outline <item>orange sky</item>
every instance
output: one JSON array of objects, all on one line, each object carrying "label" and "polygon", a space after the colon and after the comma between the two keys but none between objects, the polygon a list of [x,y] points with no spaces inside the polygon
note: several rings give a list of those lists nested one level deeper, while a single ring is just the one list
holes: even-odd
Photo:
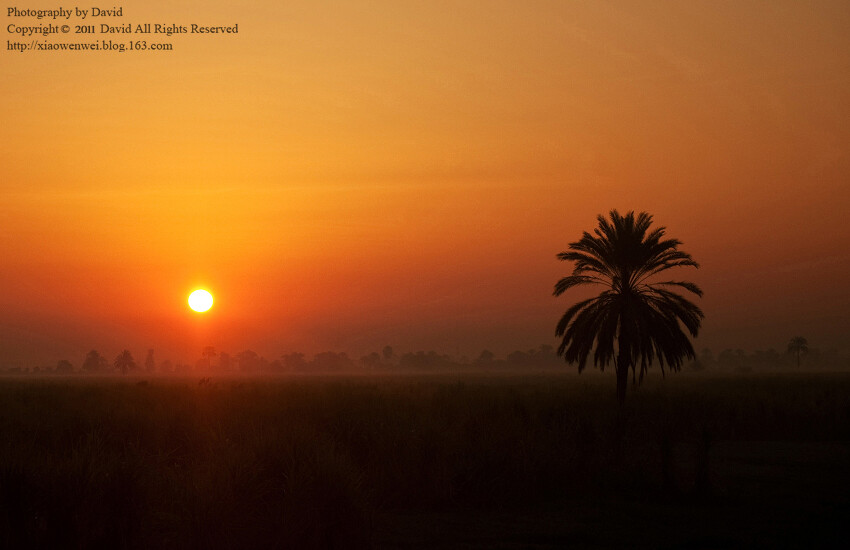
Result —
[{"label": "orange sky", "polygon": [[[171,52],[0,52],[0,197],[0,365],[51,363],[66,357],[77,365],[93,346],[111,357],[126,346],[139,357],[153,347],[161,359],[195,358],[204,344],[235,352],[249,347],[271,358],[289,351],[346,350],[355,357],[389,343],[401,351],[428,349],[475,356],[486,346],[499,354],[553,342],[554,325],[572,297],[551,298],[552,284],[570,268],[554,258],[609,209],[649,211],[704,267],[680,274],[704,286],[706,321],[696,347],[782,348],[793,335],[805,335],[812,347],[848,350],[850,249],[850,155],[850,5],[846,2],[581,2],[531,1],[331,2],[291,0],[286,2],[124,2],[122,23],[240,25],[237,36],[142,36],[174,45]],[[207,285],[217,298],[215,309],[204,318],[187,311],[184,298],[196,285]],[[37,2],[18,2],[19,7],[45,8]],[[72,33],[50,41],[78,41]],[[6,17],[3,24],[34,24]]]}]

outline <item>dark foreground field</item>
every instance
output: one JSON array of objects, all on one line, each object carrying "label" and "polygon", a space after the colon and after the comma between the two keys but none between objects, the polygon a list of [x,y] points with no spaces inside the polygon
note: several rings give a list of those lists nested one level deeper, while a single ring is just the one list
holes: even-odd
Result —
[{"label": "dark foreground field", "polygon": [[647,383],[618,411],[613,394],[613,378],[590,376],[462,376],[263,379],[164,380],[55,378],[42,380],[0,379],[0,548],[557,548],[570,547],[709,548],[846,547],[850,516],[850,375],[799,374],[724,378],[684,375]]}]

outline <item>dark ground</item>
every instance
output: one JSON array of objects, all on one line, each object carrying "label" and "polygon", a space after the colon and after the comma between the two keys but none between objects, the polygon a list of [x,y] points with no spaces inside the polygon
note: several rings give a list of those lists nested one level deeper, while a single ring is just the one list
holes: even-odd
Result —
[{"label": "dark ground", "polygon": [[0,548],[812,548],[845,547],[850,531],[850,375],[828,373],[716,376],[687,373],[645,383],[620,410],[614,401],[612,376],[547,375],[453,375],[332,377],[173,379],[106,377],[0,378]]},{"label": "dark ground", "polygon": [[386,513],[379,516],[377,546],[381,548],[492,548],[509,549],[532,548],[681,548],[846,548],[850,539],[850,476],[845,471],[850,463],[850,443],[754,442],[721,442],[714,450],[717,480],[730,490],[704,499],[682,498],[666,499],[593,500],[577,501],[530,510],[490,512],[461,509],[427,513]]}]

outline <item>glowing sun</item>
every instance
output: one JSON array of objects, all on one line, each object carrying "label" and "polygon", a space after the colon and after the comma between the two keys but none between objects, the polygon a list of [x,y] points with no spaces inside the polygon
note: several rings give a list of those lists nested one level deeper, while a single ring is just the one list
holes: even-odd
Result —
[{"label": "glowing sun", "polygon": [[213,296],[207,290],[199,289],[194,291],[189,295],[188,302],[191,309],[197,312],[204,312],[210,309],[213,304]]}]

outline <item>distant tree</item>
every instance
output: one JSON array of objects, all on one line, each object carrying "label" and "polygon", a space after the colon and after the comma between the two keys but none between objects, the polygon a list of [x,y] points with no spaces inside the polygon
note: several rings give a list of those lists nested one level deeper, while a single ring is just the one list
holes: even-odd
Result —
[{"label": "distant tree", "polygon": [[532,362],[533,350],[530,353],[522,351],[517,350],[517,351],[512,352],[507,355],[507,362],[512,365],[526,365]]},{"label": "distant tree", "polygon": [[166,359],[166,360],[162,361],[159,366],[159,372],[164,373],[171,373],[174,369],[172,362],[170,360]]},{"label": "distant tree", "polygon": [[276,359],[270,362],[266,361],[266,367],[270,372],[278,374],[284,372],[283,361]]},{"label": "distant tree", "polygon": [[128,370],[134,370],[137,366],[132,356],[131,352],[125,349],[120,353],[118,355],[114,361],[114,367],[118,370],[123,374],[127,374]]},{"label": "distant tree", "polygon": [[73,372],[73,365],[67,360],[59,360],[55,369],[55,372],[59,374],[69,374]]},{"label": "distant tree", "polygon": [[441,355],[431,349],[430,351],[418,351],[414,353],[405,353],[399,359],[399,365],[401,368],[424,369],[431,369],[448,367],[453,365],[451,358],[447,355]]},{"label": "distant tree", "polygon": [[260,356],[257,363],[257,368],[259,371],[268,372],[273,370],[271,363],[264,357]]},{"label": "distant tree", "polygon": [[219,352],[219,369],[222,371],[227,372],[231,370],[232,364],[231,356],[225,352]]},{"label": "distant tree", "polygon": [[700,371],[704,370],[713,364],[714,361],[712,351],[708,348],[704,348],[700,353],[700,354],[688,363],[689,369],[696,371]]},{"label": "distant tree", "polygon": [[381,356],[377,352],[373,352],[369,354],[360,358],[360,362],[362,366],[368,369],[373,369],[379,367],[381,364]]},{"label": "distant tree", "polygon": [[543,344],[539,346],[537,353],[539,357],[540,356],[553,359],[557,358],[557,355],[553,346],[547,344]]},{"label": "distant tree", "polygon": [[478,365],[487,366],[492,364],[494,360],[495,356],[490,350],[484,349],[479,355],[475,362]]},{"label": "distant tree", "polygon": [[599,295],[579,302],[568,309],[556,326],[556,335],[563,338],[557,352],[569,363],[577,363],[580,373],[595,345],[594,364],[602,369],[613,360],[616,376],[617,399],[621,405],[625,399],[629,370],[634,380],[638,362],[641,381],[649,365],[658,360],[663,374],[665,363],[674,371],[680,370],[684,358],[695,359],[693,345],[681,326],[693,337],[697,336],[704,315],[700,308],[673,290],[682,289],[701,297],[703,291],[694,283],[670,280],[656,282],[651,279],[662,272],[675,267],[699,267],[690,255],[678,249],[681,241],[664,238],[666,227],[651,228],[652,216],[646,213],[620,215],[617,210],[611,210],[609,220],[599,214],[595,235],[585,232],[580,240],[569,244],[569,251],[558,254],[558,259],[575,262],[572,274],[559,280],[554,287],[554,295],[559,296],[571,288],[583,285],[600,285],[605,288]]},{"label": "distant tree", "polygon": [[336,371],[349,369],[355,365],[346,353],[322,352],[315,355],[312,361],[312,369],[318,371]]},{"label": "distant tree", "polygon": [[808,353],[809,349],[807,339],[800,336],[796,336],[790,340],[787,348],[787,352],[796,356],[796,361],[798,369],[800,366],[800,362],[801,354]]},{"label": "distant tree", "polygon": [[689,368],[694,371],[703,371],[706,367],[705,363],[702,361],[701,357],[696,357],[688,363]]},{"label": "distant tree", "polygon": [[202,357],[204,360],[204,367],[208,372],[211,368],[211,361],[217,354],[213,346],[205,346],[202,351]]},{"label": "distant tree", "polygon": [[384,362],[389,363],[393,362],[394,358],[395,358],[394,351],[392,347],[386,344],[382,351],[382,355]]},{"label": "distant tree", "polygon": [[742,349],[738,348],[734,350],[727,348],[720,352],[717,362],[722,367],[729,369],[734,369],[739,370],[745,368],[746,354]]},{"label": "distant tree", "polygon": [[281,358],[284,370],[293,372],[305,370],[307,366],[307,362],[303,353],[293,352],[288,354],[284,354]]},{"label": "distant tree", "polygon": [[108,361],[95,350],[91,350],[86,356],[81,367],[82,371],[93,373],[106,371],[108,363]]},{"label": "distant tree", "polygon": [[236,355],[237,360],[240,372],[254,372],[259,370],[260,362],[260,356],[255,352],[251,350],[244,350]]},{"label": "distant tree", "polygon": [[154,357],[154,349],[149,349],[145,360],[144,367],[146,372],[151,373],[156,370],[156,363]]}]

